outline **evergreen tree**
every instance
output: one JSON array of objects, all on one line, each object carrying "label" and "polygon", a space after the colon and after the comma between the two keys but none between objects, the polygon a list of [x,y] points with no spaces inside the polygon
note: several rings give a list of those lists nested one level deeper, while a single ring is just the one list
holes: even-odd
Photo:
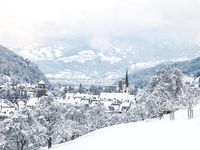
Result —
[{"label": "evergreen tree", "polygon": [[126,76],[125,80],[126,88],[130,87],[129,86],[128,71],[128,69],[126,69]]}]

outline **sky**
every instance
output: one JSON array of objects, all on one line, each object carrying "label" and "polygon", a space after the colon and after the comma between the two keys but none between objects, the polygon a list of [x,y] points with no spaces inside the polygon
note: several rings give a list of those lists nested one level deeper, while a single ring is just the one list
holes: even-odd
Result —
[{"label": "sky", "polygon": [[115,39],[122,39],[125,41],[133,38],[154,43],[159,41],[172,40],[180,44],[185,43],[189,43],[192,45],[200,45],[200,0],[0,0],[0,44],[12,48],[22,48],[37,43],[46,43],[50,41],[61,39],[70,39],[85,40],[86,44],[93,48],[98,48],[102,50],[108,50],[110,43]]}]

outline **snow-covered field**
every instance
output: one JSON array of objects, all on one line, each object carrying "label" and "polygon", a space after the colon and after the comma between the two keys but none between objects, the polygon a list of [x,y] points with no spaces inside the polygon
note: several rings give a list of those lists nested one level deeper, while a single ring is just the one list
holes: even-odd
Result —
[{"label": "snow-covered field", "polygon": [[147,121],[118,125],[98,130],[83,136],[73,141],[68,142],[63,144],[53,146],[52,150],[200,150],[200,106],[196,106],[194,112],[194,119],[190,120],[187,120],[187,111],[185,110],[176,112],[175,114],[176,120],[170,121],[167,115],[165,119],[161,120],[161,121],[157,119],[153,120],[145,120]]}]

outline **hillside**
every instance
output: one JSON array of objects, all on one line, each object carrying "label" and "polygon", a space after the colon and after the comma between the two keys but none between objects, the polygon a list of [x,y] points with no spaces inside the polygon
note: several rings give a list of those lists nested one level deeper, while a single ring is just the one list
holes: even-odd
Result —
[{"label": "hillside", "polygon": [[150,78],[156,74],[157,70],[164,68],[168,68],[168,69],[172,68],[176,68],[182,70],[183,73],[187,75],[195,77],[199,77],[200,75],[200,57],[190,60],[181,62],[177,62],[165,63],[157,65],[154,67],[143,69],[142,69],[131,74],[130,75],[130,83],[136,86],[137,87],[142,88],[148,85],[148,83],[150,80]]},{"label": "hillside", "polygon": [[30,84],[36,83],[41,80],[48,82],[46,78],[43,73],[39,70],[38,66],[34,64],[27,59],[22,58],[24,57],[19,56],[13,52],[6,48],[2,46],[0,46],[0,75],[1,79],[7,77],[9,77],[14,80],[19,82],[26,83],[32,83]]},{"label": "hillside", "polygon": [[187,111],[183,110],[176,112],[175,115],[176,120],[170,121],[167,115],[164,120],[147,120],[147,121],[118,125],[98,130],[81,137],[73,141],[68,142],[63,144],[53,146],[52,150],[83,150],[120,150],[124,149],[125,150],[134,150],[132,149],[141,150],[200,150],[200,144],[198,140],[200,133],[200,121],[199,105],[194,110],[195,119],[191,120],[187,120]]}]

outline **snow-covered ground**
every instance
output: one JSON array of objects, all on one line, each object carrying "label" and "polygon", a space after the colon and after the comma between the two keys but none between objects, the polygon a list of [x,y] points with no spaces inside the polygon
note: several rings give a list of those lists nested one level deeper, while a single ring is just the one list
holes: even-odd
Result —
[{"label": "snow-covered ground", "polygon": [[152,120],[148,120],[141,122],[131,123],[118,125],[98,130],[83,136],[73,141],[68,142],[63,144],[53,146],[52,150],[200,150],[200,144],[199,140],[200,134],[200,106],[196,106],[194,112],[194,119],[190,120],[187,120],[187,111],[185,110],[179,111],[175,113],[176,120],[170,121],[167,115],[164,120],[160,120],[156,119]]}]

